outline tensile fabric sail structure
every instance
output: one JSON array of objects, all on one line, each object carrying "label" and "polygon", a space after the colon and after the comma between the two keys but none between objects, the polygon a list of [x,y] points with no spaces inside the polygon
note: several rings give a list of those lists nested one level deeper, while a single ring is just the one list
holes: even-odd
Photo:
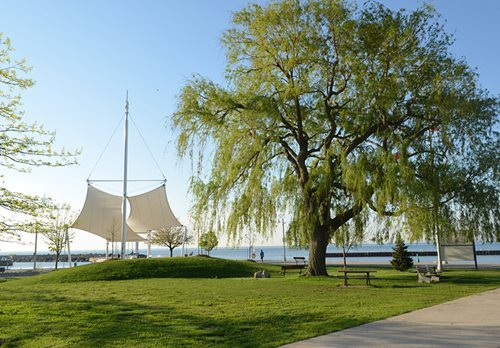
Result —
[{"label": "tensile fabric sail structure", "polygon": [[[78,217],[72,227],[78,229],[97,235],[105,239],[109,242],[122,242],[122,205],[123,197],[105,192],[93,186],[89,182],[85,203]],[[165,183],[157,188],[139,195],[127,197],[130,207],[130,214],[127,219],[126,237],[126,241],[144,241],[146,240],[137,233],[144,233],[162,228],[178,226],[183,226],[174,215],[168,202]]]},{"label": "tensile fabric sail structure", "polygon": [[[172,212],[168,203],[165,188],[166,179],[161,186],[148,192],[135,196],[128,196],[128,128],[130,116],[129,112],[128,91],[127,91],[125,104],[124,127],[124,143],[123,180],[87,180],[88,184],[87,198],[81,212],[72,227],[89,232],[104,238],[109,242],[121,242],[121,258],[126,257],[126,241],[144,241],[145,239],[138,234],[169,227],[182,226]],[[98,181],[121,181],[123,185],[123,195],[119,196],[107,193],[90,184]],[[157,181],[155,180],[132,180],[136,181]],[[130,215],[126,214],[130,205]],[[138,243],[136,243],[136,251],[138,254]],[[151,155],[149,148],[141,136]],[[156,166],[161,170],[155,159]],[[150,245],[148,242],[148,256]],[[93,169],[88,177],[92,175]]]},{"label": "tensile fabric sail structure", "polygon": [[179,226],[183,226],[174,215],[170,207],[166,193],[166,188],[164,184],[157,188],[139,195],[127,197],[130,204],[130,214],[127,220],[127,225],[134,231],[140,233],[158,229]]}]

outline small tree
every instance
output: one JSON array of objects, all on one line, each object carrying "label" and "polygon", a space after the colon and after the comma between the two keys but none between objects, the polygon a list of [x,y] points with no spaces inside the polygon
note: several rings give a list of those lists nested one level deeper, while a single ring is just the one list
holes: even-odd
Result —
[{"label": "small tree", "polygon": [[71,208],[69,204],[62,204],[53,211],[48,218],[47,228],[42,231],[43,236],[47,239],[48,249],[56,254],[55,269],[58,269],[58,264],[60,260],[60,256],[69,238],[71,240],[74,235],[69,234],[68,230],[72,224],[75,218],[74,212],[71,212]]},{"label": "small tree", "polygon": [[45,231],[43,234],[47,241],[49,251],[54,252],[56,257],[55,260],[55,269],[58,270],[58,264],[60,260],[60,256],[63,250],[67,240],[66,237],[66,229],[56,229],[54,230]]},{"label": "small tree", "polygon": [[354,220],[354,224],[347,224],[341,227],[338,232],[334,237],[334,242],[337,247],[342,247],[344,269],[348,268],[347,267],[347,254],[352,247],[359,245],[363,242],[364,238],[363,222],[361,221],[362,217],[358,215]]},{"label": "small tree", "polygon": [[212,231],[208,231],[200,236],[199,245],[199,246],[207,251],[209,256],[210,256],[210,251],[215,248],[218,244],[218,239],[216,234]]},{"label": "small tree", "polygon": [[393,250],[391,263],[394,269],[401,271],[405,271],[413,266],[413,261],[409,254],[407,250],[408,246],[406,246],[399,232],[396,236],[395,246]]},{"label": "small tree", "polygon": [[151,243],[156,245],[165,246],[169,248],[170,252],[170,257],[173,257],[173,250],[177,247],[181,246],[183,243],[187,243],[193,237],[187,235],[184,226],[172,226],[174,227],[163,228],[154,232],[151,237]]}]

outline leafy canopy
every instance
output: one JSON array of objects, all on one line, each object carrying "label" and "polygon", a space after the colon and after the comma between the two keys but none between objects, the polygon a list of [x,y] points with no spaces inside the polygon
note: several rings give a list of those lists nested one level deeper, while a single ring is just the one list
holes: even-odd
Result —
[{"label": "leafy canopy", "polygon": [[71,211],[71,206],[68,204],[62,204],[54,206],[56,209],[45,215],[45,220],[38,219],[38,224],[37,229],[41,231],[47,242],[49,251],[55,253],[56,257],[55,269],[58,268],[59,257],[67,243],[71,241],[73,237],[73,233],[69,232],[69,229],[72,225],[76,217],[75,213]]},{"label": "leafy canopy", "polygon": [[[0,166],[5,170],[0,174],[2,178],[7,170],[13,170],[21,172],[29,172],[32,167],[41,166],[48,166],[57,167],[76,163],[75,157],[78,152],[69,152],[63,149],[57,150],[52,148],[55,138],[55,132],[45,130],[43,126],[36,123],[26,123],[23,119],[24,113],[20,110],[21,100],[19,92],[33,86],[34,81],[24,76],[32,69],[26,63],[25,59],[16,60],[12,57],[14,50],[9,39],[0,34]],[[29,195],[11,191],[4,187],[0,187],[0,208],[5,211],[0,216],[0,235],[7,236],[14,236],[17,230],[28,231],[33,224],[29,222],[14,221],[8,217],[13,213],[21,213],[30,216],[35,216],[44,212],[52,210],[56,207],[49,198]]]},{"label": "leafy canopy", "polygon": [[199,246],[203,249],[205,249],[210,255],[210,251],[217,247],[217,246],[219,242],[216,233],[213,231],[208,231],[200,236],[199,241]]},{"label": "leafy canopy", "polygon": [[163,228],[159,230],[153,232],[151,236],[151,243],[156,245],[165,246],[170,249],[170,256],[173,256],[173,249],[182,245],[189,242],[192,237],[187,235],[184,226],[172,226],[174,227]]},{"label": "leafy canopy", "polygon": [[[447,207],[452,215],[464,220],[463,227],[472,228],[482,224],[484,234],[491,239],[498,230],[491,207],[498,213],[498,170],[490,161],[498,157],[498,133],[494,132],[498,117],[498,100],[479,87],[476,73],[461,59],[455,58],[448,50],[454,40],[443,29],[432,7],[426,4],[414,12],[394,11],[370,1],[360,9],[346,1],[308,0],[271,1],[266,6],[252,5],[234,14],[230,29],[224,33],[222,41],[227,53],[226,83],[223,87],[207,78],[196,76],[185,85],[180,94],[178,107],[173,116],[174,127],[178,129],[178,153],[191,156],[195,168],[190,188],[195,197],[193,215],[195,220],[227,233],[234,238],[248,227],[265,234],[274,232],[277,212],[285,211],[292,215],[288,239],[309,247],[309,274],[326,274],[324,255],[327,245],[338,229],[354,217],[364,213],[366,222],[370,210],[381,216],[392,216],[407,227],[416,239],[434,235],[428,219],[424,218],[434,206]],[[388,229],[380,229],[379,237],[385,239]],[[483,205],[489,198],[494,200],[494,206]],[[481,197],[480,205],[473,197]]]}]

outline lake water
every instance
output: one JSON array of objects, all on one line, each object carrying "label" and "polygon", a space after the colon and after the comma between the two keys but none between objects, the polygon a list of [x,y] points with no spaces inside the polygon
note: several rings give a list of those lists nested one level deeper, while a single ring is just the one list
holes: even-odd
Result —
[{"label": "lake water", "polygon": [[[252,258],[252,253],[249,247],[241,246],[237,248],[220,247],[211,251],[210,255],[214,257],[229,259],[242,260]],[[263,246],[261,247],[255,247],[255,260],[260,260],[260,250],[264,250],[264,261],[280,262],[284,261],[284,251],[282,246]],[[383,245],[373,244],[366,244],[361,246],[351,248],[350,252],[381,251],[392,251],[393,245],[387,244]],[[392,257],[350,257],[347,262],[358,263],[389,263]],[[304,249],[292,248],[286,247],[285,252],[287,261],[293,261],[293,256],[303,257],[308,258],[308,250]],[[410,244],[408,250],[413,251],[436,251],[434,244],[420,243],[418,244]],[[493,256],[478,256],[478,264],[500,264],[500,255]],[[477,243],[476,250],[500,250],[500,243],[485,244]],[[169,250],[166,248],[152,248],[152,257],[164,257],[169,255]],[[30,262],[17,262],[8,269],[32,269],[34,264]],[[73,256],[80,253],[95,253],[104,254],[106,250],[76,250],[72,251]],[[37,262],[37,268],[46,269],[54,268],[55,263],[51,262]],[[436,257],[432,256],[420,257],[418,261],[431,263],[436,261]],[[341,249],[334,246],[329,246],[326,251],[330,253],[341,252]],[[342,262],[342,258],[328,258],[326,262],[333,263],[338,263]],[[31,254],[26,252],[11,252],[9,253],[1,253],[0,256],[9,254],[26,255]],[[197,248],[187,248],[187,254],[195,254],[199,253]],[[70,266],[68,262],[59,262],[59,268],[67,268]],[[181,247],[174,249],[174,256],[181,256]],[[138,252],[146,254],[148,250],[140,248]],[[458,263],[466,265],[474,262],[459,261]],[[87,263],[78,263],[79,266]],[[40,252],[41,255],[46,252]]]}]

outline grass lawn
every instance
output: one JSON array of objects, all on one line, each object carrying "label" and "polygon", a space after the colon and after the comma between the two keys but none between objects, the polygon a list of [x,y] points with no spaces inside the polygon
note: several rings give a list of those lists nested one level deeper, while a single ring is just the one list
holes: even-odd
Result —
[{"label": "grass lawn", "polygon": [[[334,277],[304,278],[292,272],[285,277],[279,276],[279,267],[245,262],[234,263],[203,258],[176,258],[163,261],[116,261],[100,265],[92,265],[57,271],[44,275],[0,282],[0,347],[133,347],[187,347],[192,346],[215,347],[272,347],[377,320],[486,290],[500,287],[500,270],[451,270],[446,272],[442,282],[435,284],[418,284],[414,273],[402,273],[386,269],[378,269],[372,287],[342,287],[342,280]],[[252,279],[252,272],[264,267],[274,275],[271,279]],[[141,273],[151,277],[169,277],[120,280],[90,280],[92,274],[98,279],[106,279],[105,274],[113,274],[112,279],[136,278]],[[168,262],[174,262],[176,267],[170,267]],[[337,275],[333,268],[329,273]]]}]

